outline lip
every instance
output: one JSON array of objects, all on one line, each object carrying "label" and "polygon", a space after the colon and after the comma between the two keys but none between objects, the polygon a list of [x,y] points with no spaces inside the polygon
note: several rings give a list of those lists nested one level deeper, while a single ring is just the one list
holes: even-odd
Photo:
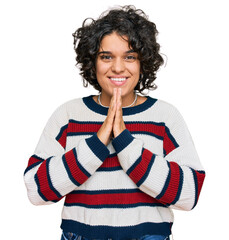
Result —
[{"label": "lip", "polygon": [[[121,86],[125,84],[127,82],[128,78],[129,77],[121,76],[112,76],[108,77],[111,83],[116,86]],[[115,80],[113,79],[118,79],[116,80]],[[119,79],[121,80],[117,80]],[[123,80],[124,79],[126,80]]]}]

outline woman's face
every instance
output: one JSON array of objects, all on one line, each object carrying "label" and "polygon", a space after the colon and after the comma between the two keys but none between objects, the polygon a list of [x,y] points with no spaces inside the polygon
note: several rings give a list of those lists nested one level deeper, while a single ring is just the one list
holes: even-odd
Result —
[{"label": "woman's face", "polygon": [[122,88],[122,95],[123,103],[129,104],[133,101],[134,95],[134,89],[137,84],[139,80],[140,72],[140,62],[138,58],[138,53],[134,52],[132,48],[129,48],[128,42],[126,36],[120,37],[117,33],[113,32],[113,33],[104,37],[101,42],[96,62],[96,72],[97,80],[102,89],[101,93],[102,95],[103,104],[109,105],[112,94],[114,88]]}]

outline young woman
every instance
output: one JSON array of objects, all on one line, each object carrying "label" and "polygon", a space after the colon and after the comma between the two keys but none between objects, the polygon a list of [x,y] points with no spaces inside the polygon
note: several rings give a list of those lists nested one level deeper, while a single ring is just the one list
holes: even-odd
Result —
[{"label": "young woman", "polygon": [[184,210],[190,210],[196,206],[205,175],[186,125],[182,117],[176,108],[166,102],[149,97],[138,95],[145,89],[156,89],[154,82],[158,68],[163,64],[163,60],[159,53],[160,47],[156,40],[157,30],[155,24],[149,21],[143,12],[127,5],[126,7],[111,10],[96,20],[92,20],[89,25],[85,20],[82,27],[73,34],[77,62],[80,66],[81,74],[84,80],[84,85],[90,84],[99,91],[99,95],[75,99],[64,104],[55,111],[49,120],[41,136],[40,140],[34,153],[29,160],[24,176],[29,198],[33,204],[38,205],[54,203],[65,197],[61,227],[63,231],[62,239],[123,239],[160,240],[169,239],[173,222],[172,208]]}]

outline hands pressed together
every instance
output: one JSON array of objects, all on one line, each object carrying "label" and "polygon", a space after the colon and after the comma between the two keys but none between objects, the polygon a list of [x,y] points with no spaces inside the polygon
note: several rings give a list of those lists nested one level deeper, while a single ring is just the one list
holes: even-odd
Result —
[{"label": "hands pressed together", "polygon": [[110,103],[107,116],[104,122],[101,127],[97,133],[97,135],[101,142],[102,142],[106,145],[108,145],[112,136],[117,137],[120,133],[126,129],[122,113],[122,103],[121,92],[121,88],[114,88],[112,97]]}]

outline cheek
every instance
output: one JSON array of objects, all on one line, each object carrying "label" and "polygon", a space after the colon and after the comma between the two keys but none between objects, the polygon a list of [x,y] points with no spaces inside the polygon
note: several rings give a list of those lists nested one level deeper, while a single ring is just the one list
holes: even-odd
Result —
[{"label": "cheek", "polygon": [[137,64],[134,65],[130,67],[132,68],[130,70],[132,74],[134,77],[135,78],[138,80],[140,75],[140,64],[135,63]]},{"label": "cheek", "polygon": [[109,68],[108,64],[103,64],[105,63],[98,62],[96,65],[96,75],[102,75],[107,73],[105,72],[107,72]]},{"label": "cheek", "polygon": [[108,66],[105,64],[99,64],[99,62],[96,66],[96,74],[97,80],[99,84],[102,88],[106,86],[107,83],[106,78],[106,74],[108,70]]}]

